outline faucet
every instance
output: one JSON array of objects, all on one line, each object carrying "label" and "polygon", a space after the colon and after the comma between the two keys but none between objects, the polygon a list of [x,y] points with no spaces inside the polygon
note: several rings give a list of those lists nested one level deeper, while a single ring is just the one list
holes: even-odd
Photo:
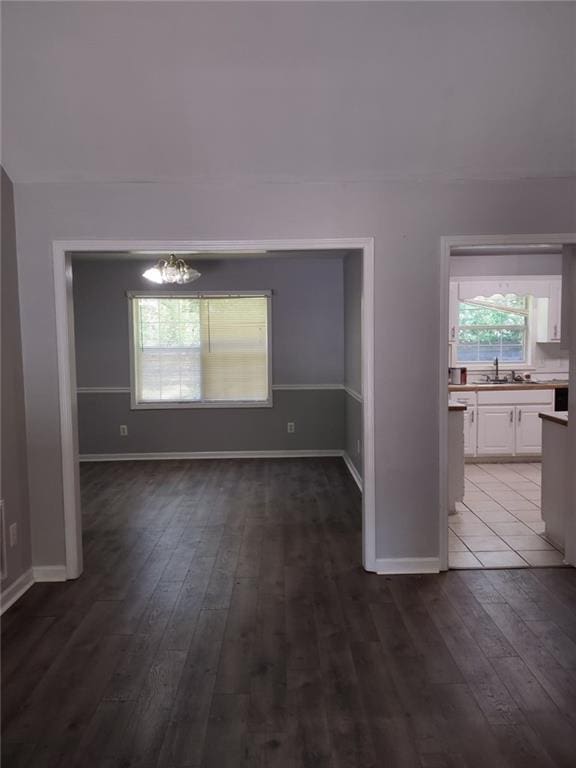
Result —
[{"label": "faucet", "polygon": [[495,380],[498,381],[499,379],[499,361],[497,356],[494,361],[495,371]]}]

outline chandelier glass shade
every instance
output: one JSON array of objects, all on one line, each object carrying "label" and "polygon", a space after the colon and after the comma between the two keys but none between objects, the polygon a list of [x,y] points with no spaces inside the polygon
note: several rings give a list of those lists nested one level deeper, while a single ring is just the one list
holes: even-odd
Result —
[{"label": "chandelier glass shade", "polygon": [[148,269],[143,273],[143,277],[152,282],[159,284],[182,284],[192,282],[198,279],[202,275],[198,271],[189,266],[183,259],[177,258],[173,253],[166,259],[160,259],[155,266]]}]

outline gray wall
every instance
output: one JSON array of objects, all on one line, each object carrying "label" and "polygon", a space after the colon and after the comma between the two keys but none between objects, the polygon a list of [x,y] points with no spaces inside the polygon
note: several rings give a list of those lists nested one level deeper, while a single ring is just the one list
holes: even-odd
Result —
[{"label": "gray wall", "polygon": [[362,284],[362,256],[357,254],[348,254],[344,260],[344,337],[345,341],[344,378],[346,385],[358,393],[362,392]]},{"label": "gray wall", "polygon": [[[315,450],[341,450],[344,444],[345,419],[343,390],[288,390],[274,392],[274,404],[272,408],[261,408],[166,410],[130,410],[129,393],[107,394],[88,393],[79,395],[79,429],[80,449],[82,454],[191,452],[218,451]],[[118,437],[118,424],[127,424],[128,436],[123,438]],[[288,435],[286,426],[288,421],[295,421],[297,432]]]},{"label": "gray wall", "polygon": [[[358,394],[362,395],[362,274],[363,266],[361,256],[350,253],[344,259],[344,342],[345,351],[344,374],[346,386]],[[346,396],[346,436],[345,441],[346,451],[357,470],[362,476],[363,454],[363,405],[347,391]]]},{"label": "gray wall", "polygon": [[[198,281],[190,285],[165,287],[167,291],[272,290],[272,322],[273,384],[341,384],[344,380],[343,266],[342,258],[304,256],[292,258],[288,257],[189,261],[203,274]],[[73,264],[74,300],[78,387],[129,386],[129,379],[127,290],[147,290],[162,291],[163,286],[152,286],[141,274],[155,260],[90,260],[74,258]]]},{"label": "gray wall", "polygon": [[7,538],[9,526],[16,522],[18,527],[18,543],[11,548],[6,540],[7,574],[1,585],[3,591],[31,566],[31,542],[26,445],[26,426],[25,422],[21,340],[13,192],[12,182],[1,168],[1,398],[1,483],[0,496],[5,502],[5,534]]},{"label": "gray wall", "polygon": [[[149,410],[131,411],[129,395],[105,393],[78,393],[80,454],[206,451],[342,449],[344,444],[344,399],[341,390],[274,391],[272,408]],[[309,256],[293,258],[265,258],[190,261],[203,275],[193,286],[169,286],[164,290],[272,290],[272,334],[273,384],[305,385],[342,384],[344,361],[343,258]],[[73,272],[77,377],[79,387],[129,387],[129,342],[126,290],[152,290],[142,273],[152,260],[140,261],[132,259],[100,260],[73,259]],[[119,424],[128,425],[128,437],[120,437]],[[287,421],[295,422],[296,430],[292,435],[287,433]]]},{"label": "gray wall", "polygon": [[434,557],[438,550],[438,523],[434,501],[438,494],[438,341],[440,310],[439,240],[446,233],[492,234],[496,233],[567,232],[576,227],[573,203],[576,187],[573,179],[483,182],[479,181],[360,184],[263,184],[227,185],[141,184],[24,184],[16,185],[24,352],[35,561],[44,565],[64,562],[54,298],[48,287],[52,284],[51,242],[59,238],[227,239],[348,237],[355,234],[375,236],[375,414],[377,550],[379,557]]},{"label": "gray wall", "polygon": [[346,392],[345,407],[345,450],[360,476],[363,477],[363,404]]}]

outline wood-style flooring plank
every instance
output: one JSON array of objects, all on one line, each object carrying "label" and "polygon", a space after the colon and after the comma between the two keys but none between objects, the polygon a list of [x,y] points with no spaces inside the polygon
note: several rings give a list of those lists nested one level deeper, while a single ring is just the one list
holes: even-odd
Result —
[{"label": "wood-style flooring plank", "polygon": [[576,737],[576,573],[572,568],[452,572],[436,575],[382,577],[362,570],[361,496],[341,459],[308,459],[94,463],[81,465],[85,573],[75,582],[34,585],[2,619],[3,762],[10,768],[392,768],[574,768]]}]

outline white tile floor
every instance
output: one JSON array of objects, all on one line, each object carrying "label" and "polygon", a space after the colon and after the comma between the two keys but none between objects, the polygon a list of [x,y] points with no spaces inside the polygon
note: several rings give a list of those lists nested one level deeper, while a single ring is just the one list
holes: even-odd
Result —
[{"label": "white tile floor", "polygon": [[464,503],[457,503],[457,513],[449,516],[449,568],[501,568],[563,565],[563,556],[544,537],[544,524],[541,517],[540,502],[541,465],[536,463],[511,463],[507,464],[467,464]]}]

